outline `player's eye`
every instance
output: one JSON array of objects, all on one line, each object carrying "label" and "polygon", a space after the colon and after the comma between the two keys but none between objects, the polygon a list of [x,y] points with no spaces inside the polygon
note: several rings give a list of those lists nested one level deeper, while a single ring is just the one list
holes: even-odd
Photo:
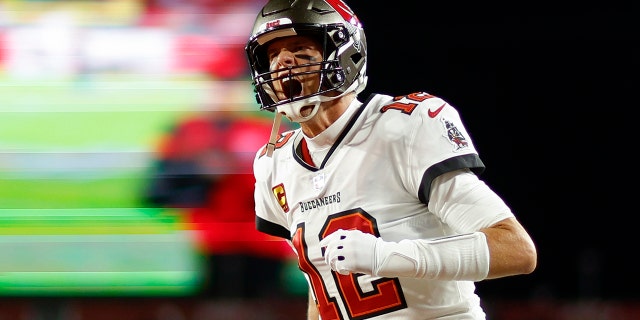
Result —
[{"label": "player's eye", "polygon": [[268,61],[270,61],[270,62],[274,60],[277,56],[277,51],[271,51],[267,53]]}]

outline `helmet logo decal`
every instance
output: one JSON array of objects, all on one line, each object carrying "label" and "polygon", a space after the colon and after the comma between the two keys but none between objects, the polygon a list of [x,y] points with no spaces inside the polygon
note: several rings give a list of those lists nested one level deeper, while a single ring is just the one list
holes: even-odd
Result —
[{"label": "helmet logo decal", "polygon": [[326,2],[338,12],[342,17],[346,21],[357,27],[361,27],[361,23],[353,11],[341,0],[326,0]]}]

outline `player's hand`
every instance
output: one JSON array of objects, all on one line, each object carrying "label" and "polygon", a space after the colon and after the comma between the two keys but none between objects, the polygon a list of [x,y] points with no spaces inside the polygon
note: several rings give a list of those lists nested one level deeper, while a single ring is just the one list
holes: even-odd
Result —
[{"label": "player's hand", "polygon": [[347,275],[350,273],[359,273],[372,274],[375,267],[375,261],[376,243],[382,240],[369,233],[364,233],[359,230],[347,230],[339,229],[326,237],[320,241],[320,245],[324,250],[324,257],[327,264],[336,272],[343,275]]},{"label": "player's hand", "polygon": [[385,241],[373,235],[356,230],[344,230],[340,229],[320,240],[320,246],[325,249],[324,254],[325,262],[336,272],[343,275],[351,273],[362,273],[375,276],[390,277],[415,277],[424,274],[426,260],[417,253],[415,241],[409,240],[404,240],[397,242]]}]

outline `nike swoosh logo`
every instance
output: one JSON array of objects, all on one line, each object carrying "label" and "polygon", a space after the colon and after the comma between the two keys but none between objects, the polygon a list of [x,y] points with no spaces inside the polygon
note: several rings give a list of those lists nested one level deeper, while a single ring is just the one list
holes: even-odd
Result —
[{"label": "nike swoosh logo", "polygon": [[437,109],[435,111],[431,111],[431,109],[428,110],[428,116],[432,118],[435,118],[440,112],[444,107],[447,104],[445,103],[442,105]]}]

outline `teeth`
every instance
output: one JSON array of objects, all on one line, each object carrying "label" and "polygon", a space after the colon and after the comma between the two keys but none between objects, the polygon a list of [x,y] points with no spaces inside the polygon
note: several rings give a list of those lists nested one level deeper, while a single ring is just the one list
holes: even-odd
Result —
[{"label": "teeth", "polygon": [[284,93],[286,97],[290,99],[294,97],[299,96],[302,94],[302,86],[301,82],[295,79],[285,79],[282,84],[283,88],[283,93]]}]

